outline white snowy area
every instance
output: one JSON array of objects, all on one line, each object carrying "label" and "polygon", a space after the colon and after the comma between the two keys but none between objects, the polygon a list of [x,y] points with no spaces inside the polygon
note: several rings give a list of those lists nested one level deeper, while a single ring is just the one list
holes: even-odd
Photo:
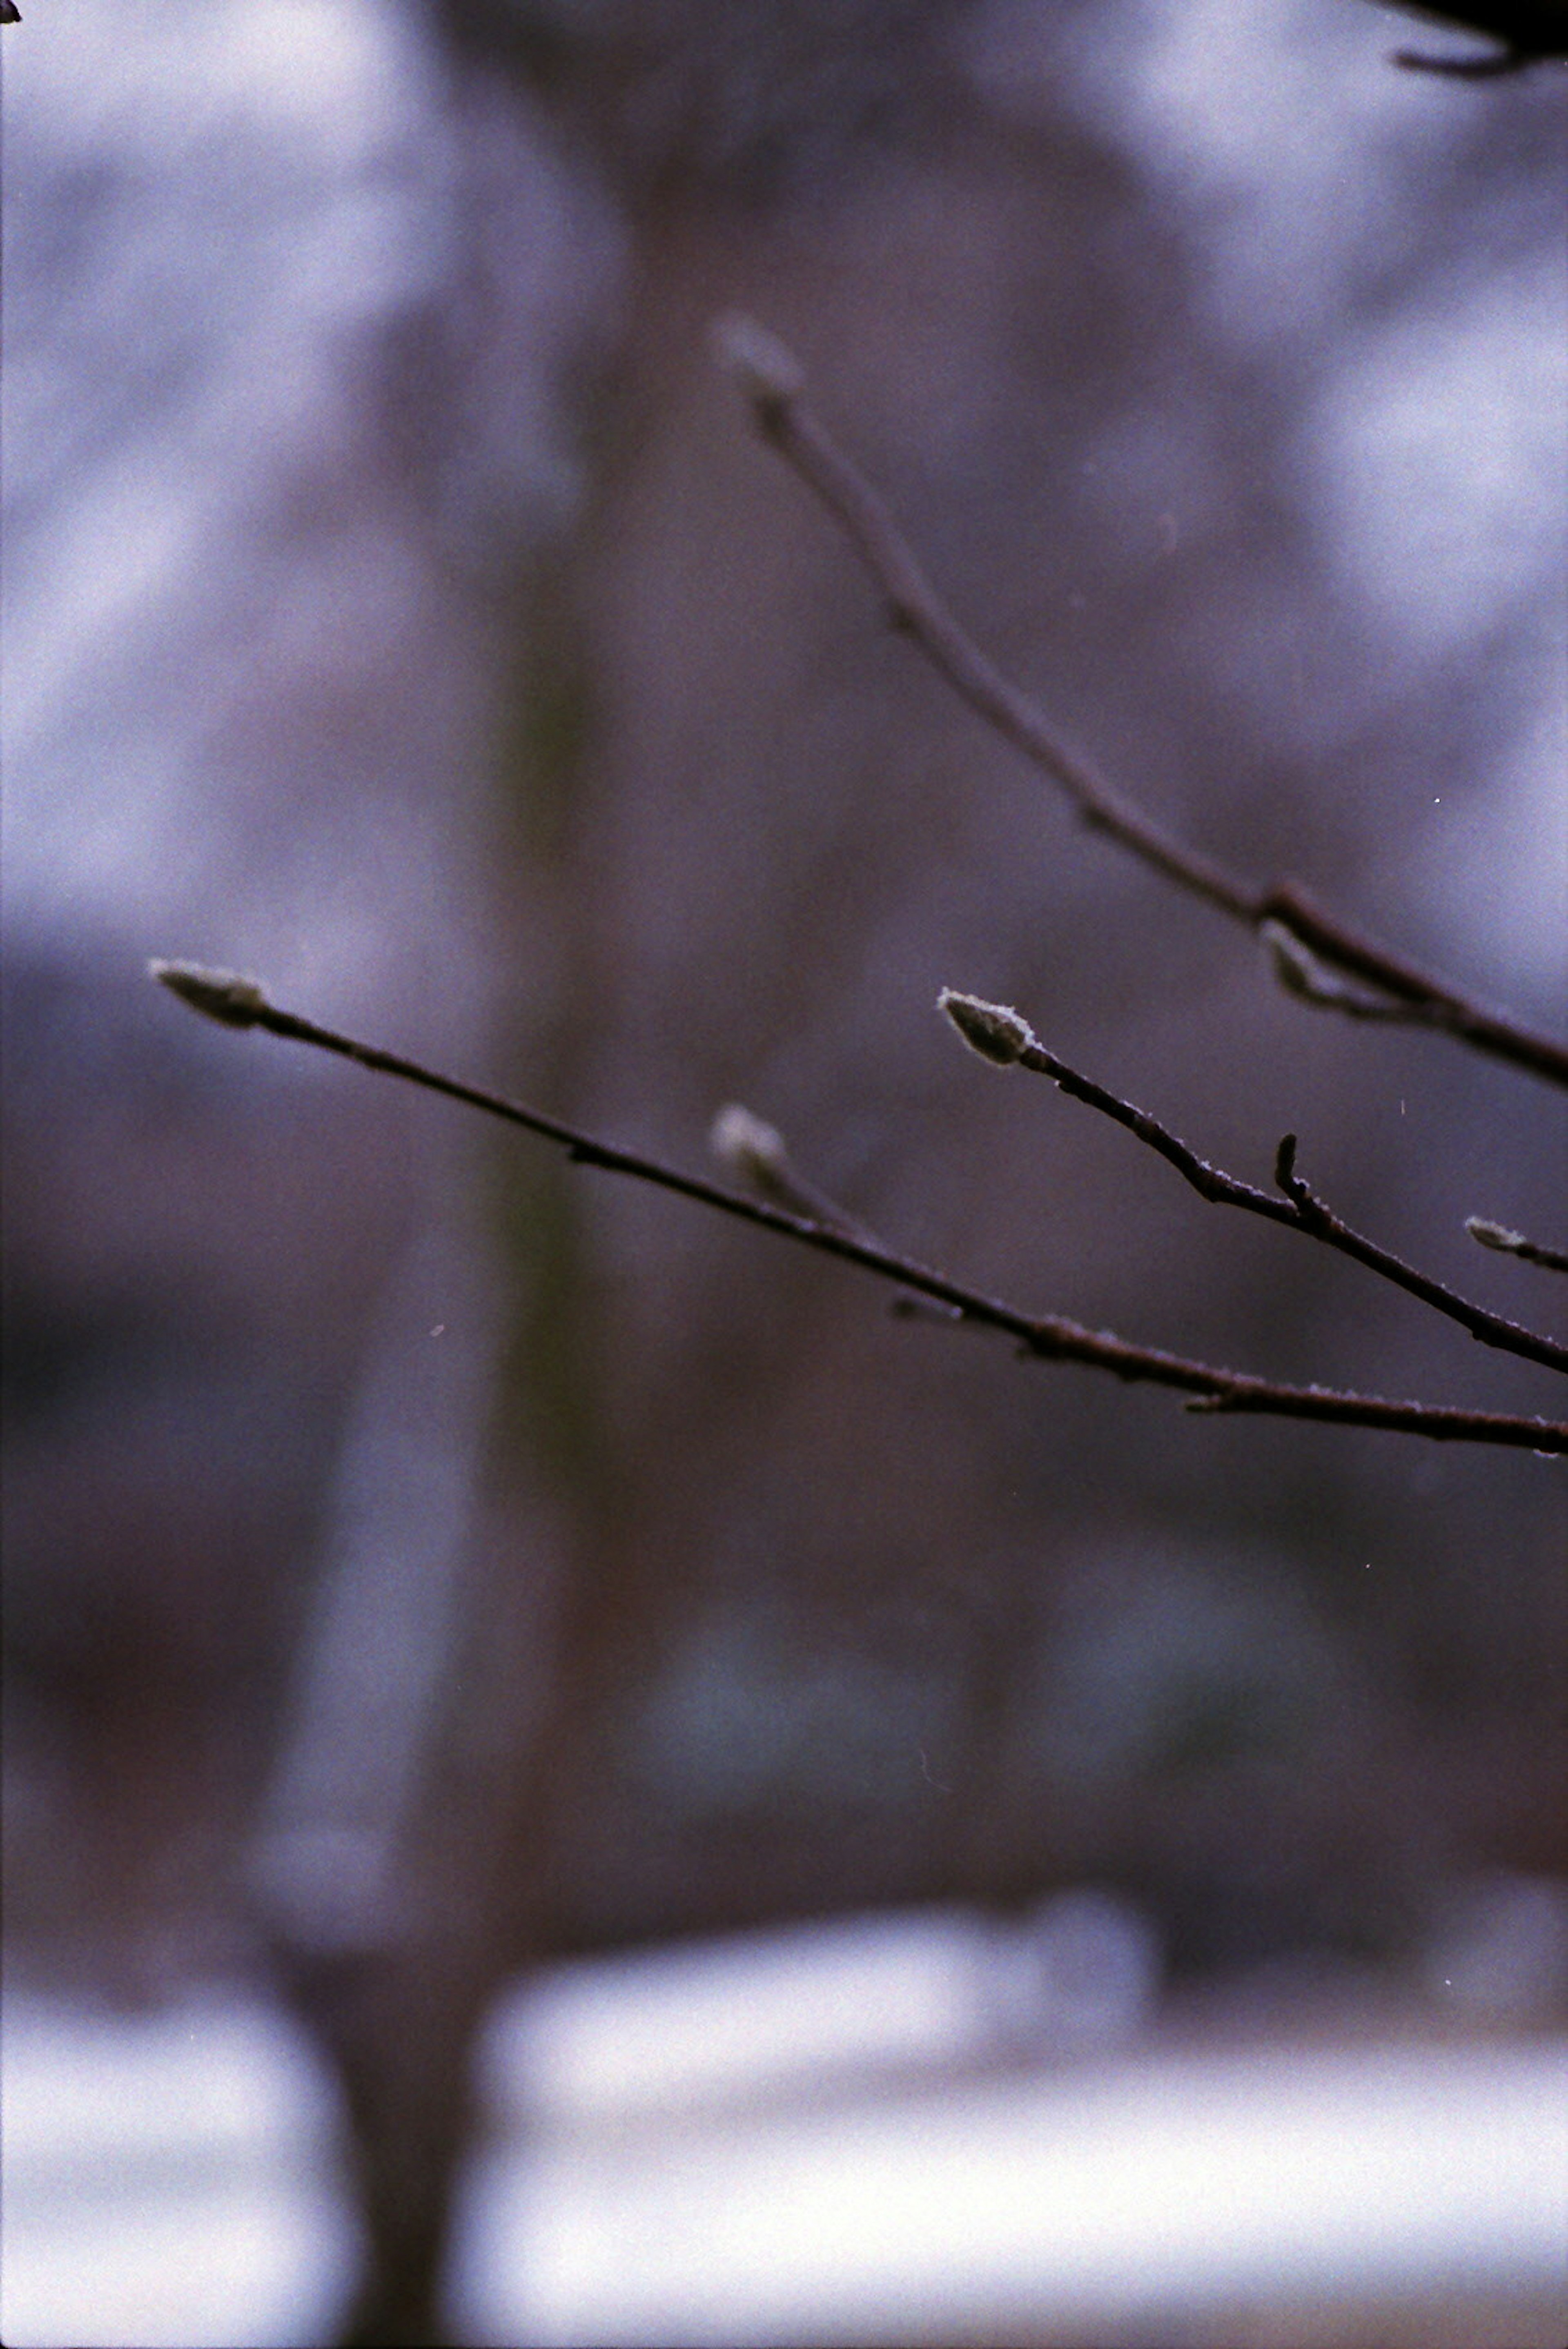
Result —
[{"label": "white snowy area", "polygon": [[[1141,1920],[1108,1895],[1060,1894],[1030,1922],[1004,1930],[957,1910],[842,1921],[564,1967],[518,1989],[496,2009],[480,2059],[489,2135],[469,2177],[452,2297],[465,2337],[502,2344],[760,2344],[1054,2340],[1195,2344],[1287,2336],[1255,2329],[1284,2310],[1448,2309],[1459,2337],[1496,2349],[1553,2349],[1568,2311],[1568,2040],[1455,2032],[1453,2012],[1412,1997],[1416,2025],[1372,2033],[1352,1999],[1293,2030],[1187,2024],[1156,1996],[1156,1954]],[[0,2333],[13,2349],[244,2349],[321,2341],[346,2283],[353,2244],[334,2181],[330,2092],[283,2014],[248,1997],[213,1997],[146,2018],[111,2018],[14,1994],[5,2031],[5,2233]],[[1563,1963],[1562,1897],[1551,1950],[1534,1934],[1535,1970]]]}]

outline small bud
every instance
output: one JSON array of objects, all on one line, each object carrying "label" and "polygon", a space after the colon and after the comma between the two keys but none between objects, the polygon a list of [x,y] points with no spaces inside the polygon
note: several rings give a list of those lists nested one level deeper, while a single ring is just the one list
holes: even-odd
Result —
[{"label": "small bud", "polygon": [[255,981],[232,972],[208,968],[188,962],[154,959],[148,964],[149,975],[170,989],[192,1009],[224,1024],[243,1028],[254,1025],[270,1008],[263,989]]},{"label": "small bud", "polygon": [[1518,1253],[1530,1245],[1524,1235],[1490,1220],[1473,1216],[1466,1218],[1465,1228],[1472,1239],[1486,1247],[1502,1252]]},{"label": "small bud", "polygon": [[1361,1017],[1373,1018],[1396,1016],[1382,999],[1345,982],[1331,967],[1315,955],[1286,924],[1271,918],[1260,924],[1258,935],[1271,955],[1276,978],[1288,991],[1308,1001]]},{"label": "small bud", "polygon": [[786,1177],[788,1162],[784,1142],[777,1131],[740,1104],[729,1104],[717,1112],[709,1133],[710,1148],[720,1164],[735,1179],[769,1192]]},{"label": "small bud", "polygon": [[711,347],[720,365],[735,378],[745,396],[760,406],[779,407],[799,397],[805,388],[804,370],[789,348],[757,321],[740,312],[726,312],[715,320],[710,332]]},{"label": "small bud", "polygon": [[945,988],[939,994],[938,1008],[947,1015],[967,1044],[981,1056],[999,1066],[1013,1065],[1037,1041],[1028,1024],[1015,1009]]}]

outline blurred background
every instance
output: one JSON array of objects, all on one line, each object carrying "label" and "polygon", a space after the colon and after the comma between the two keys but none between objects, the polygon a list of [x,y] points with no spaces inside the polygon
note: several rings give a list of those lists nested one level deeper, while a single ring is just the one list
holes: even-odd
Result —
[{"label": "blurred background", "polygon": [[5,2339],[16,2343],[914,2341],[1532,2348],[1564,2337],[1568,1896],[1562,1464],[1329,1428],[1185,1416],[1171,1399],[889,1312],[874,1284],[285,1045],[202,1026],[144,979],[150,954],[254,971],[277,1000],[696,1167],[724,1102],[771,1120],[808,1176],[898,1247],[1027,1306],[1274,1377],[1553,1413],[1553,1386],[1335,1257],[1202,1205],[1131,1139],[1038,1082],[984,1068],[932,1009],[943,984],[1018,1004],[1049,1046],[1254,1182],[1293,1129],[1307,1177],[1347,1219],[1504,1313],[1548,1321],[1551,1278],[1469,1243],[1469,1213],[1563,1242],[1563,1123],[1545,1087],[1420,1033],[1336,1021],[1282,996],[1243,936],[1084,831],[886,627],[876,594],[711,364],[709,322],[738,306],[782,335],[964,621],[1129,793],[1189,839],[1258,876],[1289,873],[1394,947],[1538,1026],[1560,1017],[1568,922],[1568,279],[1562,69],[1469,85],[1398,70],[1408,20],[1365,0],[36,0],[5,38]]}]

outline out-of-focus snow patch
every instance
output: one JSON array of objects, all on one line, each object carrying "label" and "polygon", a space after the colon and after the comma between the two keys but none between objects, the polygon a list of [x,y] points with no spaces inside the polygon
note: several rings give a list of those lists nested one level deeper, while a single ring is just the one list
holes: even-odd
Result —
[{"label": "out-of-focus snow patch", "polygon": [[524,2161],[501,2149],[474,2174],[457,2272],[462,2318],[476,2337],[495,2342],[711,2344],[988,2340],[1193,2342],[1236,2337],[1222,2318],[1252,2309],[1251,2341],[1297,2303],[1323,2309],[1404,2301],[1449,2313],[1490,2300],[1568,2304],[1561,2179],[1568,2171],[1568,2057],[1559,2046],[1505,2049],[1272,2050],[1125,2060],[1113,2068],[927,2083],[903,2095],[823,2110],[710,2115],[705,2125],[545,2134]]},{"label": "out-of-focus snow patch", "polygon": [[493,2013],[480,2064],[491,2097],[525,2117],[603,2116],[649,2109],[671,2115],[783,2094],[818,2095],[882,2075],[983,2064],[1021,2054],[1073,2054],[1125,2044],[1147,2020],[1159,1981],[1158,1951],[1150,1926],[1127,1901],[1095,1889],[1057,1893],[1015,1920],[992,1920],[958,1908],[786,1927],[726,1940],[576,1962],[520,1986]]},{"label": "out-of-focus snow patch", "polygon": [[66,2341],[86,2349],[234,2349],[234,2344],[314,2344],[324,2337],[348,2282],[355,2236],[331,2176],[334,2107],[328,2084],[287,2017],[256,2004],[209,2000],[140,2018],[100,2013],[25,1994],[7,1994],[4,2034],[4,2257],[0,2263],[0,2334],[11,2349],[54,2349]]},{"label": "out-of-focus snow patch", "polygon": [[[1506,2046],[1280,2044],[1183,2048],[1145,2035],[1157,1965],[1147,1925],[1114,1896],[1079,1889],[1007,1926],[954,1909],[808,1927],[565,1967],[498,2008],[481,2063],[498,2131],[470,2178],[453,2273],[461,2321],[475,2338],[497,2342],[711,2344],[990,2340],[1187,2342],[1273,2338],[1351,2338],[1346,2311],[1394,2310],[1390,2338],[1416,2341],[1437,2308],[1468,2342],[1545,2344],[1568,2282],[1560,2179],[1568,2168],[1568,2054],[1556,2043]],[[1471,1901],[1439,1950],[1494,1983],[1539,1916],[1493,1902],[1481,1918]]]},{"label": "out-of-focus snow patch", "polygon": [[570,1964],[520,1988],[493,2016],[482,2064],[492,2095],[524,2113],[613,2113],[641,2106],[671,2110],[853,2070],[958,2058],[970,2049],[976,2033],[975,1969],[979,1948],[974,1922],[962,1913],[940,1911],[887,1924],[856,1919]]},{"label": "out-of-focus snow patch", "polygon": [[[506,2344],[845,2344],[963,2340],[1140,2344],[1464,2340],[1468,2349],[1555,2349],[1568,2300],[1568,2051],[1560,2041],[1397,2045],[1139,2034],[1150,1987],[1148,1932],[1127,1904],[1087,1889],[1061,1894],[1006,1929],[958,1909],[852,1920],[563,1967],[505,2001],[480,2053],[493,2127],[463,2195],[451,2283],[461,2337]],[[327,2337],[348,2282],[355,2241],[331,2173],[334,2110],[328,2087],[287,2019],[260,2003],[209,1997],[148,2019],[107,2016],[13,1995],[5,2029],[5,2238],[0,2333],[18,2349],[309,2344]],[[1518,1884],[1472,1888],[1431,1946],[1457,1984],[1537,1982],[1562,1904]],[[1385,2328],[1351,2329],[1366,2308],[1403,2312]]]}]

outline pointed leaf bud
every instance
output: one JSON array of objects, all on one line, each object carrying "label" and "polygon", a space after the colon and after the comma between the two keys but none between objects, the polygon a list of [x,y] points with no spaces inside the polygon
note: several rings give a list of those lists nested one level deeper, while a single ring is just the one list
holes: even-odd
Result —
[{"label": "pointed leaf bud", "polygon": [[1530,1246],[1524,1235],[1489,1219],[1472,1216],[1466,1218],[1465,1230],[1479,1244],[1494,1250],[1516,1254]]},{"label": "pointed leaf bud", "polygon": [[149,975],[168,988],[195,1010],[222,1023],[242,1028],[252,1026],[271,1008],[262,988],[254,980],[229,971],[209,968],[189,962],[154,959],[148,964]]},{"label": "pointed leaf bud", "polygon": [[1036,1041],[1030,1026],[1016,1010],[948,988],[939,993],[938,1008],[947,1015],[967,1044],[981,1056],[999,1066],[1014,1065]]}]

